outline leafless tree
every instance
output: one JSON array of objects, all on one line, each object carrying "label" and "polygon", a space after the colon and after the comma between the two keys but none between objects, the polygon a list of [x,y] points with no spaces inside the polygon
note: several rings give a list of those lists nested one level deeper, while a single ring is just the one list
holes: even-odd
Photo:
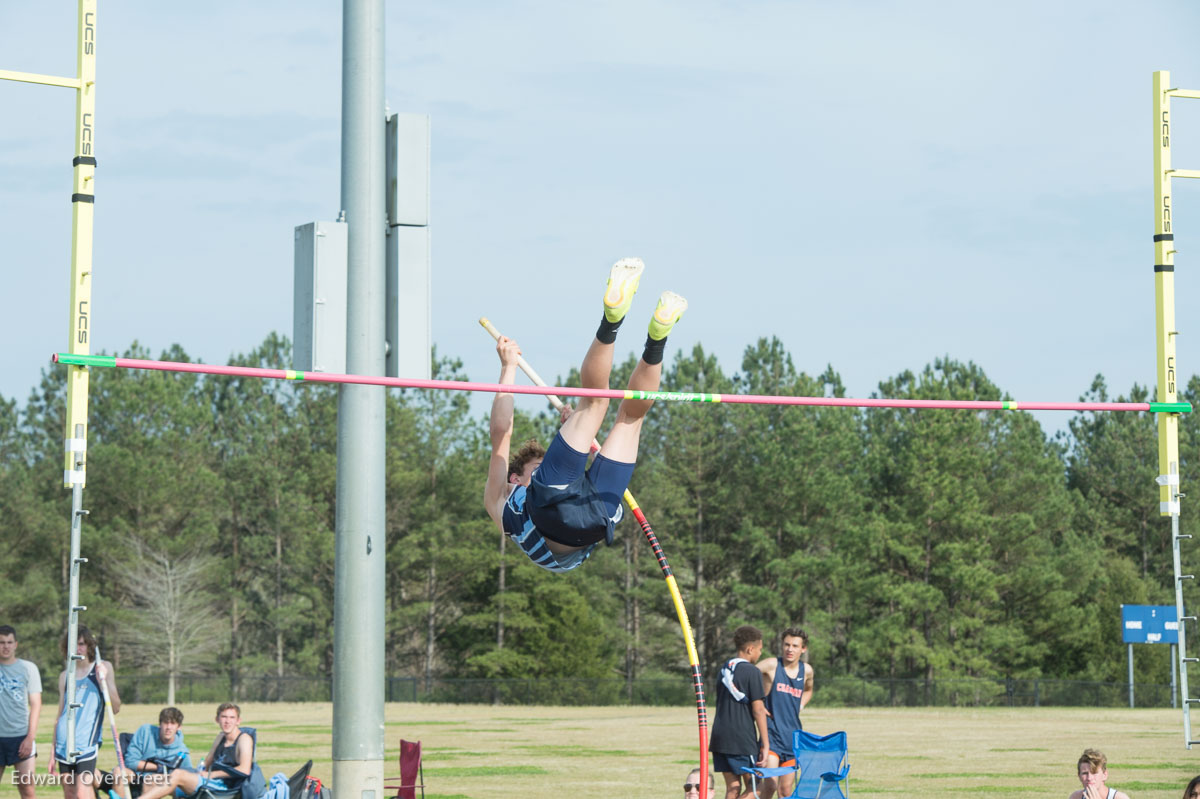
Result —
[{"label": "leafless tree", "polygon": [[157,549],[137,536],[129,535],[124,542],[127,556],[113,575],[127,598],[130,610],[121,635],[127,655],[137,664],[168,675],[167,705],[174,705],[178,677],[202,671],[206,661],[196,661],[195,655],[219,649],[227,637],[217,613],[207,574],[214,567],[214,557],[199,551],[173,555]]}]

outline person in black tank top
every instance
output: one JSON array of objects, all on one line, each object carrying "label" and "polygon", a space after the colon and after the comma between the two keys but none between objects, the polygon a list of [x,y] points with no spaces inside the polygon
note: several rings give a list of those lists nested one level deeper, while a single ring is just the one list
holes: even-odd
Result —
[{"label": "person in black tank top", "polygon": [[[813,668],[801,659],[807,651],[808,637],[805,631],[797,627],[789,627],[781,634],[780,657],[762,660],[757,665],[762,677],[765,697],[764,702],[768,715],[768,735],[770,749],[767,760],[767,767],[788,767],[796,764],[792,752],[792,732],[802,728],[798,715],[811,699],[813,688]],[[760,795],[761,799],[770,799],[777,791],[780,796],[791,795],[795,782],[795,773],[765,780]]]}]

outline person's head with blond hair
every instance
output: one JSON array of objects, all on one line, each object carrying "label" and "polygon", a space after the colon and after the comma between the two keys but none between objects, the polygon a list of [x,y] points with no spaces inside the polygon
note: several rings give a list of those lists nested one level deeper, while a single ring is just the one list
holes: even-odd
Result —
[{"label": "person's head with blond hair", "polygon": [[1088,748],[1080,756],[1077,761],[1077,773],[1082,789],[1071,794],[1071,799],[1130,799],[1127,795],[1122,792],[1107,787],[1107,759],[1104,753],[1096,749]]}]

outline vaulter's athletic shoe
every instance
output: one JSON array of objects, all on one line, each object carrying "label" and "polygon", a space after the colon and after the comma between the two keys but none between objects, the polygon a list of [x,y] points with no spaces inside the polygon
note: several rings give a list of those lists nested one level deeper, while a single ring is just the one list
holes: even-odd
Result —
[{"label": "vaulter's athletic shoe", "polygon": [[604,298],[604,317],[611,323],[616,323],[623,319],[630,307],[644,268],[644,263],[640,258],[622,258],[612,266]]},{"label": "vaulter's athletic shoe", "polygon": [[686,299],[672,291],[665,291],[660,297],[656,309],[649,325],[649,335],[651,339],[660,340],[667,337],[674,325],[680,318],[688,306]]}]

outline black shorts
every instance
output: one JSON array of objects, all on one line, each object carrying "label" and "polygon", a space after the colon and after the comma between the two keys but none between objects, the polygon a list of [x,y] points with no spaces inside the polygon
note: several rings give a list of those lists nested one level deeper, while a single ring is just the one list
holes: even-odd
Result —
[{"label": "black shorts", "polygon": [[737,755],[712,752],[714,771],[735,774],[739,776],[745,774],[747,770],[755,767],[755,755]]},{"label": "black shorts", "polygon": [[93,756],[85,760],[79,760],[72,764],[69,764],[62,761],[57,761],[58,772],[63,775],[74,774],[78,774],[94,772],[97,762],[97,757]]},{"label": "black shorts", "polygon": [[36,758],[36,744],[31,750],[31,754],[24,758],[20,757],[19,752],[19,748],[26,736],[18,736],[16,737],[0,737],[0,767],[5,767],[19,763],[30,758]]},{"label": "black shorts", "polygon": [[586,464],[588,453],[576,451],[567,444],[560,433],[555,438],[531,479],[527,494],[527,511],[538,531],[546,538],[568,546],[581,547],[604,541],[611,545],[614,525],[622,518],[622,497],[630,481],[635,464],[614,461],[597,454],[590,468]]}]

